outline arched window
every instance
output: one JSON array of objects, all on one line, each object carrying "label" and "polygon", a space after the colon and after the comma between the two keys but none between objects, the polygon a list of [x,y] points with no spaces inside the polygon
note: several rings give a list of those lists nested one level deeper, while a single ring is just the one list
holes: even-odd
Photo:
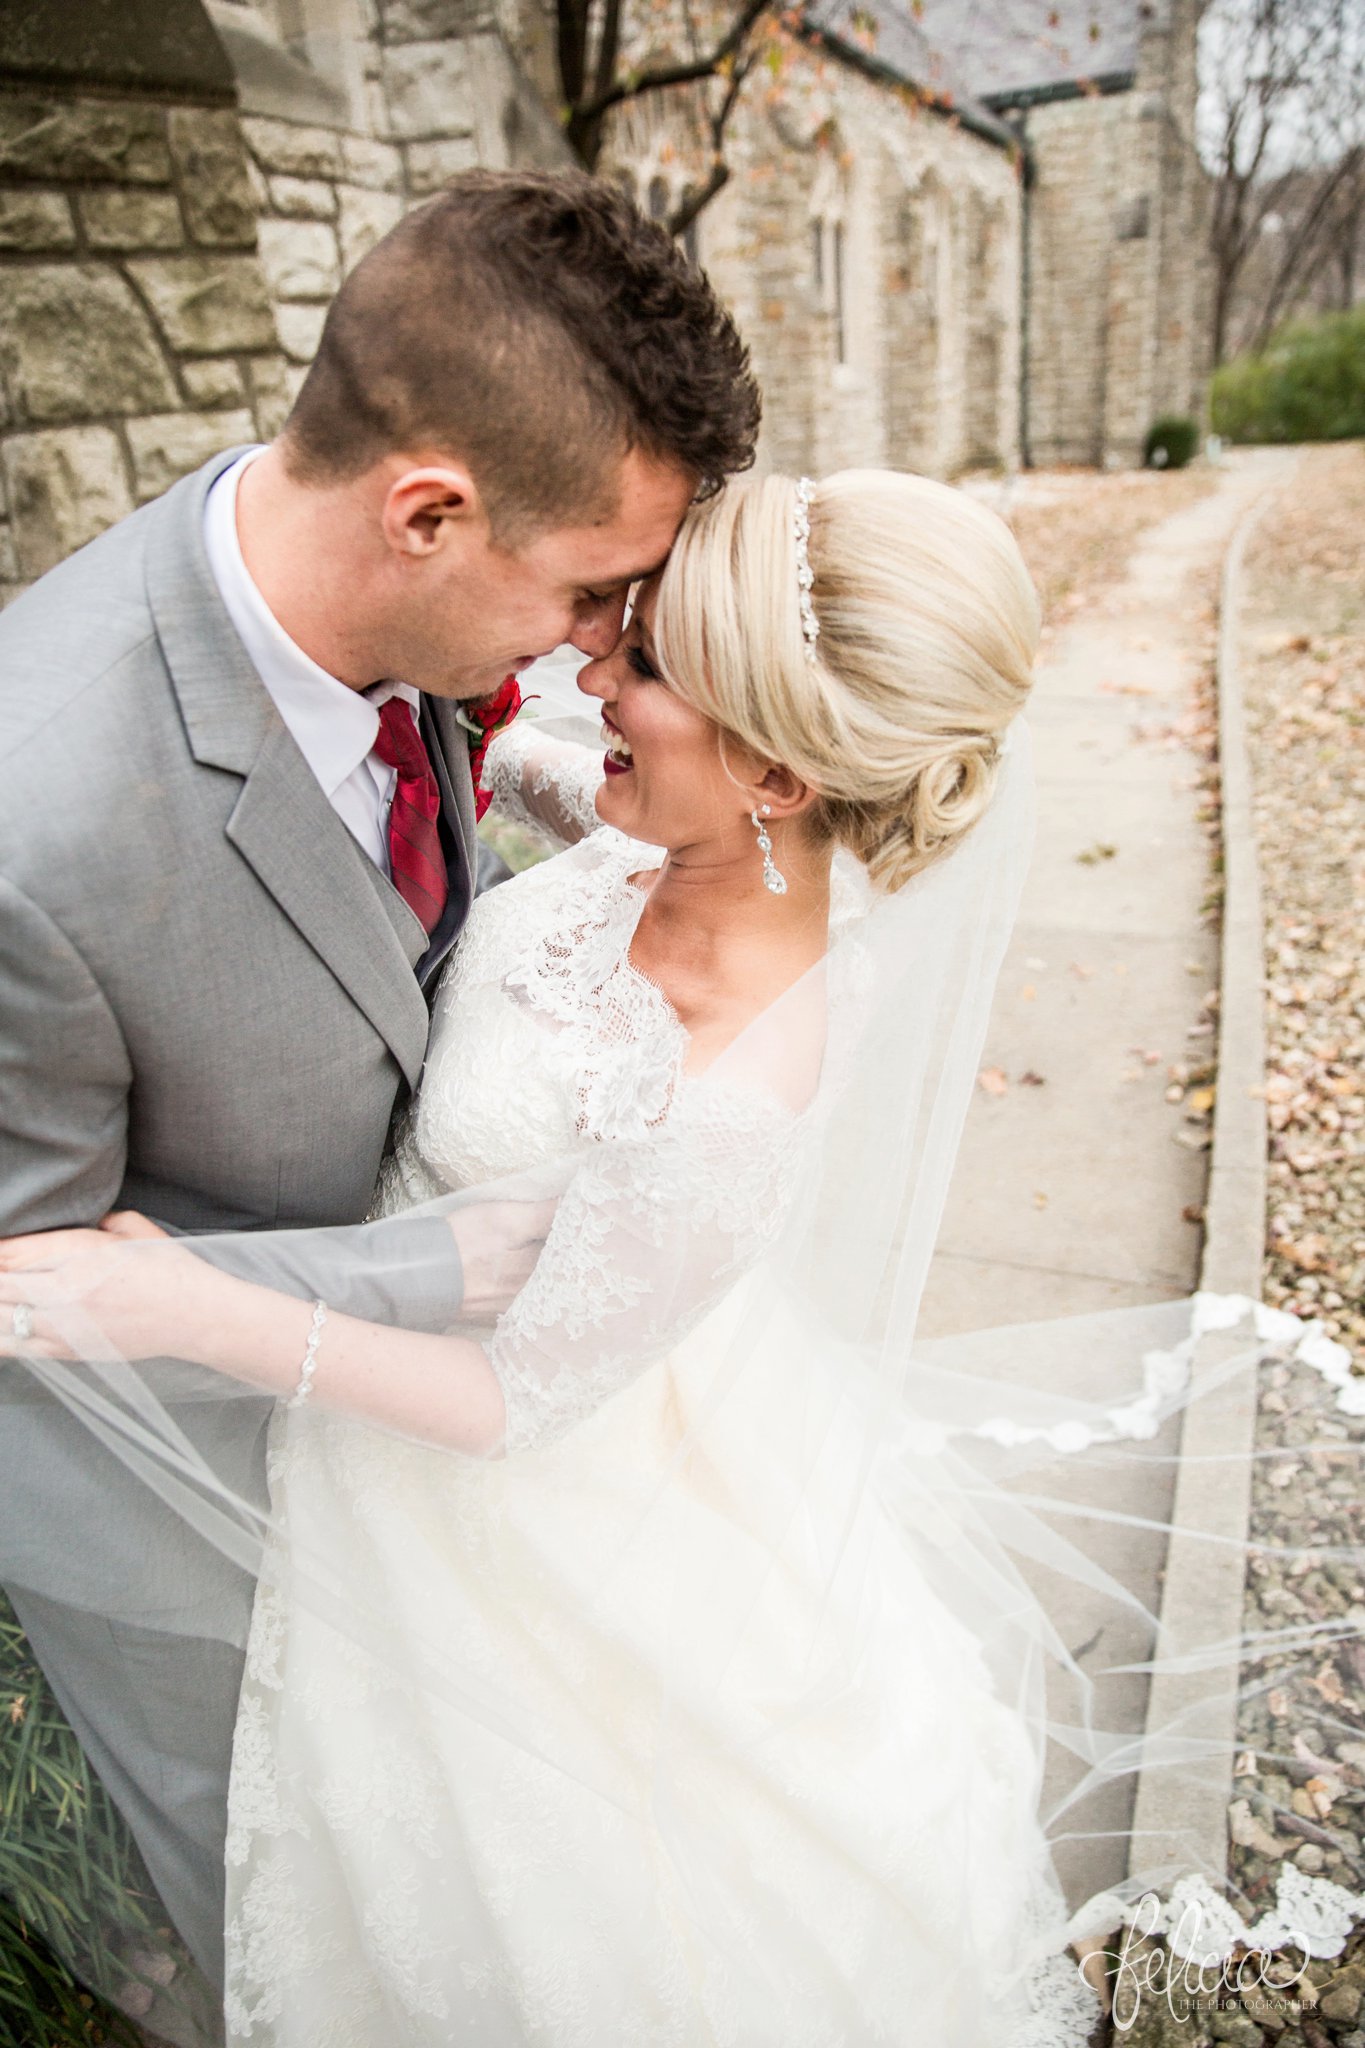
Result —
[{"label": "arched window", "polygon": [[847,280],[847,254],[845,224],[845,182],[830,151],[825,152],[817,173],[810,198],[812,280],[818,306],[831,317],[837,363],[848,361]]},{"label": "arched window", "polygon": [[662,176],[656,174],[650,181],[647,194],[647,213],[651,219],[662,222],[666,220],[670,211],[668,184]]},{"label": "arched window", "polygon": [[[690,263],[695,267],[700,268],[699,226],[698,219],[693,218],[684,229],[680,239],[684,251]],[[696,194],[696,186],[689,183],[684,189],[681,197],[683,205],[690,204]]]}]

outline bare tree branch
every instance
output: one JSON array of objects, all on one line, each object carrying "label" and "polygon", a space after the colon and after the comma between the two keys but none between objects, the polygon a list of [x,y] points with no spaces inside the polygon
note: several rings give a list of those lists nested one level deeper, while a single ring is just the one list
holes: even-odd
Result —
[{"label": "bare tree branch", "polygon": [[586,86],[586,60],[589,0],[557,0],[556,15],[557,60],[562,91],[570,106],[580,99]]},{"label": "bare tree branch", "polygon": [[1332,231],[1344,210],[1348,232],[1359,207],[1341,209],[1341,196],[1356,191],[1360,184],[1365,150],[1359,146],[1349,151],[1323,179],[1305,212],[1297,219],[1294,234],[1282,238],[1288,246],[1267,292],[1249,342],[1253,351],[1263,349],[1297,294],[1324,272],[1338,256]]},{"label": "bare tree branch", "polygon": [[771,0],[745,0],[730,27],[710,53],[696,59],[654,67],[616,80],[609,88],[597,95],[580,110],[584,121],[598,119],[617,105],[645,94],[718,76],[739,51],[752,30],[771,4]]},{"label": "bare tree branch", "polygon": [[593,92],[595,99],[600,99],[610,88],[615,76],[619,53],[622,0],[603,0],[604,14],[595,69]]},{"label": "bare tree branch", "polygon": [[1240,339],[1261,347],[1278,322],[1335,270],[1346,276],[1354,263],[1342,251],[1342,238],[1359,233],[1353,208],[1365,131],[1365,7],[1360,0],[1214,0],[1205,17],[1205,156],[1215,177],[1210,232],[1213,278],[1213,351],[1220,362]]},{"label": "bare tree branch", "polygon": [[729,182],[731,173],[724,154],[724,138],[727,125],[757,58],[750,56],[747,60],[733,65],[720,106],[710,119],[712,160],[707,179],[703,186],[685,196],[668,220],[669,231],[676,237],[683,235],[717,194]]}]

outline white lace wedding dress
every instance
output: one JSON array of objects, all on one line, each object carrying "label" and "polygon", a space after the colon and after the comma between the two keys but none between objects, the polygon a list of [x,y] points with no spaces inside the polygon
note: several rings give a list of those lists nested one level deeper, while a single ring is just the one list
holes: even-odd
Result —
[{"label": "white lace wedding dress", "polygon": [[[538,1370],[541,1335],[592,1320],[592,1192],[491,1342],[510,1417],[506,1460],[465,1460],[312,1408],[277,1412],[270,1475],[280,1525],[260,1580],[237,1730],[228,1839],[228,2039],[258,2048],[711,2048],[911,2048],[1082,2048],[1098,2008],[1061,1949],[1061,1915],[1037,1822],[1036,1756],[1013,1712],[995,1696],[977,1640],[936,1601],[904,1528],[870,1528],[866,1593],[878,1607],[878,1658],[817,1715],[761,1726],[765,1677],[780,1689],[819,1587],[820,1529],[810,1530],[811,1584],[788,1583],[719,1686],[678,1668],[678,1619],[723,1584],[726,1552],[744,1553],[747,1503],[777,1484],[758,1414],[782,1370],[780,1322],[769,1376],[709,1436],[706,1463],[671,1476],[668,1556],[618,1550],[616,1492],[666,1474],[706,1380],[708,1349],[733,1322],[802,1121],[769,1097],[685,1077],[686,1035],[661,993],[626,957],[656,851],[598,829],[569,851],[481,897],[437,999],[426,1077],[381,1184],[383,1213],[580,1150],[609,1164],[632,1131],[673,1120],[697,1134],[689,1209],[734,1269],[732,1285],[660,1363],[632,1370],[649,1314],[644,1283],[608,1277],[624,1341],[581,1377]],[[336,1630],[298,1586],[301,1559],[322,1560],[347,1597],[443,1658],[452,1687],[414,1686],[402,1657]],[[588,795],[561,783],[549,794],[573,830],[595,824]],[[499,780],[530,775],[524,750],[501,748]]]}]

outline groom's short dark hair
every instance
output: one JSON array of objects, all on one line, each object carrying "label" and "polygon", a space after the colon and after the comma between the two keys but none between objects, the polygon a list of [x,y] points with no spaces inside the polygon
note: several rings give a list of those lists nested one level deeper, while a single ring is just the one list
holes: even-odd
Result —
[{"label": "groom's short dark hair", "polygon": [[710,284],[671,238],[613,185],[584,173],[547,174],[469,171],[398,223],[349,275],[329,310],[320,345],[284,432],[285,459],[300,481],[322,483],[359,473],[390,451],[435,445],[468,462],[497,530],[526,532],[593,516],[608,504],[619,461],[633,448],[693,473],[703,496],[753,461],[761,407],[746,348]]}]

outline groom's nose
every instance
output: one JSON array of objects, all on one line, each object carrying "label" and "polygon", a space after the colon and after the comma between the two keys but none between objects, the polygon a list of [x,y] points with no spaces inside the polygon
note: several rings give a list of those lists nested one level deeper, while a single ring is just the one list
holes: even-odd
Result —
[{"label": "groom's nose", "polygon": [[583,653],[593,658],[601,658],[612,651],[620,637],[623,628],[627,596],[626,591],[606,599],[592,599],[581,601],[575,612],[573,629],[569,635],[570,643]]}]

